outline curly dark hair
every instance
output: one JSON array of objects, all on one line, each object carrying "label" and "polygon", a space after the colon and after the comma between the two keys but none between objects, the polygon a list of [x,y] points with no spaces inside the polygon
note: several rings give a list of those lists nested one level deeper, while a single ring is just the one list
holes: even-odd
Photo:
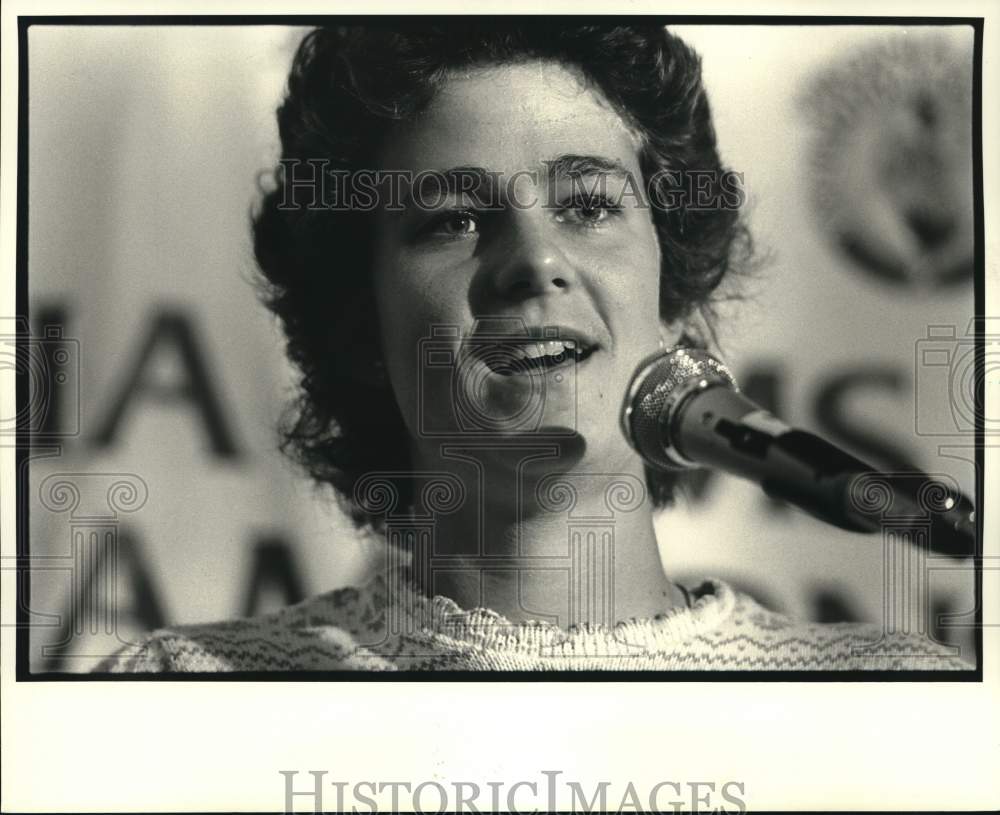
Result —
[{"label": "curly dark hair", "polygon": [[[412,116],[428,103],[451,69],[543,59],[572,67],[597,88],[641,138],[640,166],[647,180],[660,170],[658,183],[665,186],[688,170],[714,171],[717,186],[723,172],[697,54],[655,20],[623,26],[468,18],[445,21],[374,22],[363,27],[323,27],[306,34],[295,55],[284,100],[277,111],[283,161],[325,160],[330,171],[352,171],[372,166],[373,156],[394,123]],[[280,318],[287,341],[287,354],[300,373],[300,393],[282,428],[282,449],[297,459],[317,482],[331,485],[357,526],[381,524],[353,500],[357,480],[373,471],[405,471],[410,468],[407,430],[391,391],[358,376],[358,354],[380,354],[371,274],[371,218],[368,212],[282,206],[285,166],[279,164],[253,218],[254,250],[263,276],[260,283],[266,305]],[[736,209],[652,208],[662,256],[660,313],[669,322],[701,312],[711,333],[712,295],[729,271],[743,267],[751,252],[750,237]],[[669,505],[680,476],[646,469],[646,482],[656,507]],[[681,342],[705,347],[708,337],[688,332]]]}]

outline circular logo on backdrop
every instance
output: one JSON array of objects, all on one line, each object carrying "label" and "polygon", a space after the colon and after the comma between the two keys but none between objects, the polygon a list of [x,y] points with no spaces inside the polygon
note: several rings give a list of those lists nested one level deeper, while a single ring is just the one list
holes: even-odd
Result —
[{"label": "circular logo on backdrop", "polygon": [[810,181],[818,222],[839,252],[856,268],[892,284],[917,288],[941,288],[967,283],[972,275],[974,250],[971,122],[972,44],[941,32],[900,32],[844,54],[808,83],[801,101],[811,126]]}]

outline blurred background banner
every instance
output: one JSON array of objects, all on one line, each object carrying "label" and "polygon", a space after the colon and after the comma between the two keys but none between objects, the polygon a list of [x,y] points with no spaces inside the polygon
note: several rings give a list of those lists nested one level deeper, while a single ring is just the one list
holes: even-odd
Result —
[{"label": "blurred background banner", "polygon": [[[130,640],[151,627],[252,615],[358,580],[383,558],[380,541],[360,538],[326,493],[311,486],[277,451],[276,425],[294,385],[277,326],[255,297],[249,227],[258,175],[274,166],[279,150],[274,114],[301,29],[282,26],[35,26],[29,29],[29,323],[6,320],[5,335],[28,330],[49,398],[30,420],[37,433],[30,462],[31,670],[84,671],[119,640]],[[973,31],[969,27],[702,26],[674,28],[701,53],[724,162],[742,174],[751,226],[766,263],[722,314],[720,343],[744,390],[792,424],[810,429],[882,467],[916,466],[952,479],[971,496],[975,482],[971,410],[973,282],[971,114]],[[972,648],[973,573],[944,560],[905,565],[884,537],[842,533],[765,498],[755,486],[711,473],[658,522],[665,568],[678,579],[714,576],[730,580],[772,607],[812,620],[882,620],[910,580],[926,600],[926,622],[937,638]]]}]

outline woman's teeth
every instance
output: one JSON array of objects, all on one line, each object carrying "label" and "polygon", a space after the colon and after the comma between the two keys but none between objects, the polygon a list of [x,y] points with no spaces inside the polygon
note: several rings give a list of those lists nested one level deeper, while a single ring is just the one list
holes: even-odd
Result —
[{"label": "woman's teeth", "polygon": [[505,375],[540,373],[571,362],[578,362],[589,355],[589,351],[583,351],[574,340],[541,340],[536,342],[509,344],[498,344],[491,347],[484,356],[490,368],[496,372]]},{"label": "woman's teeth", "polygon": [[549,356],[553,357],[562,355],[568,352],[572,354],[576,354],[576,343],[572,341],[549,340],[549,341],[512,346],[515,355],[520,355],[528,359],[537,360]]}]

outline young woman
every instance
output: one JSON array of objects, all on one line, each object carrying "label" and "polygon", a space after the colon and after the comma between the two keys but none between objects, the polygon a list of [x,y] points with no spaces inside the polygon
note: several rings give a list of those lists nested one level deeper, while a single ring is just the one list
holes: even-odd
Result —
[{"label": "young woman", "polygon": [[320,29],[306,36],[298,51],[278,118],[283,151],[274,189],[265,195],[253,227],[269,305],[283,322],[290,357],[301,373],[301,398],[286,441],[317,481],[331,486],[360,529],[385,536],[388,563],[366,586],[335,591],[262,618],[154,631],[138,653],[105,661],[102,671],[360,670],[965,668],[947,649],[917,638],[883,635],[876,626],[795,624],[716,580],[680,587],[662,567],[653,526],[654,511],[668,504],[677,478],[648,468],[627,443],[618,423],[623,397],[637,365],[659,349],[704,343],[713,291],[749,257],[749,241],[739,216],[740,194],[720,162],[697,55],[655,22],[624,26],[481,21]]}]

